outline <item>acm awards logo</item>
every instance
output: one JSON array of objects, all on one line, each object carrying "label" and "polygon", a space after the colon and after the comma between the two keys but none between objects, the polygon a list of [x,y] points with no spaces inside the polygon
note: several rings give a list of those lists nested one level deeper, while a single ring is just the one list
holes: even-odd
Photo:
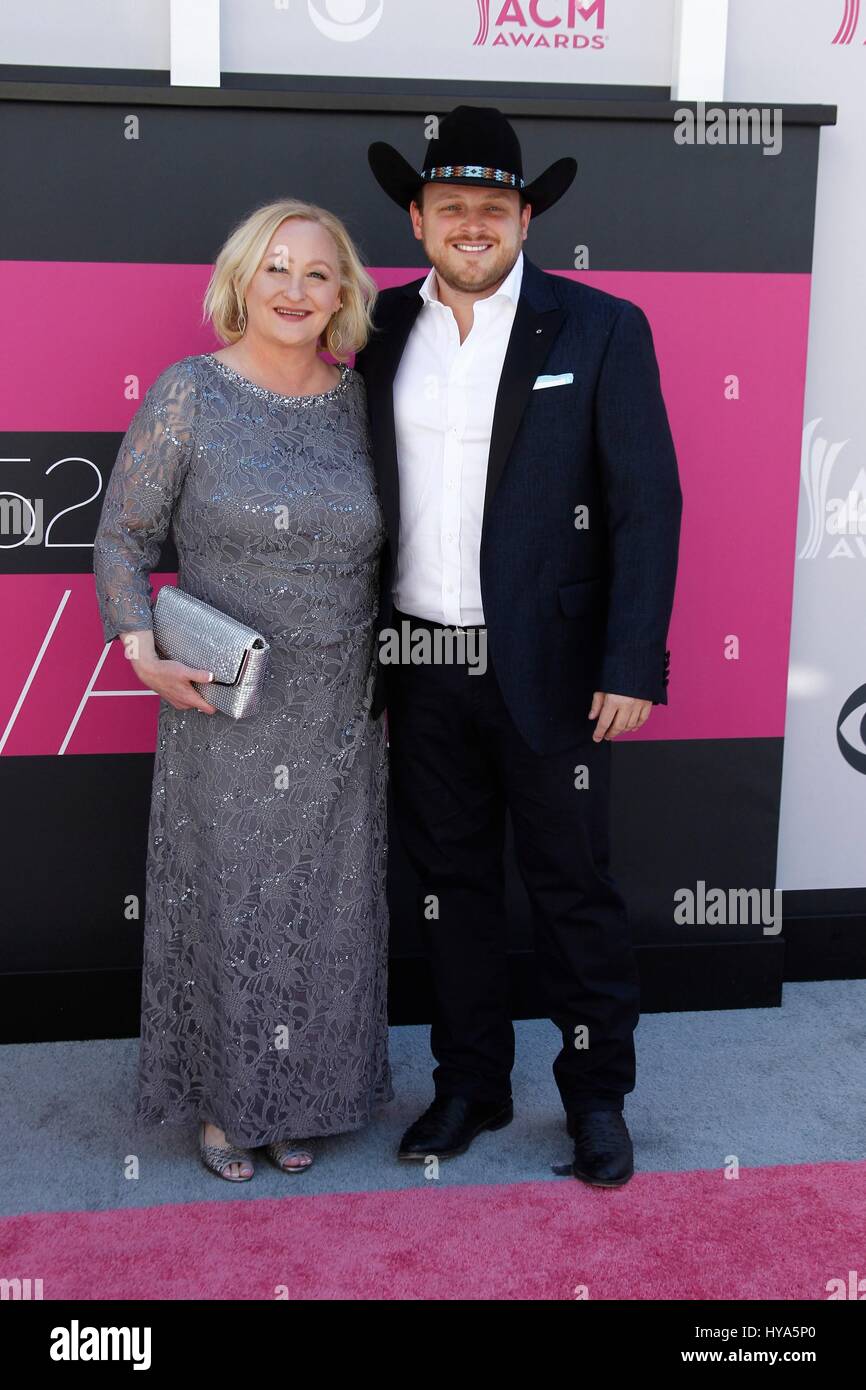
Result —
[{"label": "acm awards logo", "polygon": [[[829,546],[829,558],[866,558],[866,469],[861,467],[844,496],[831,496],[831,481],[836,461],[848,440],[831,443],[815,433],[821,419],[813,419],[804,428],[801,461],[801,477],[808,510],[809,526],[804,545],[798,553],[798,559],[815,559]],[[866,685],[861,685],[850,694],[839,711],[836,724],[837,747],[846,763],[856,771],[866,776]]]},{"label": "acm awards logo", "polygon": [[851,45],[857,30],[860,14],[860,6],[861,0],[844,0],[844,10],[838,30],[832,40],[833,45]]},{"label": "acm awards logo", "polygon": [[808,514],[808,532],[797,559],[815,559],[823,554],[830,559],[866,559],[866,469],[861,467],[842,495],[838,483],[833,483],[837,460],[848,441],[830,442],[816,434],[821,419],[813,419],[804,427],[801,457],[801,478]]},{"label": "acm awards logo", "polygon": [[596,50],[605,48],[607,36],[602,32],[605,22],[606,0],[512,0],[476,0],[478,27],[472,46],[544,49]]}]

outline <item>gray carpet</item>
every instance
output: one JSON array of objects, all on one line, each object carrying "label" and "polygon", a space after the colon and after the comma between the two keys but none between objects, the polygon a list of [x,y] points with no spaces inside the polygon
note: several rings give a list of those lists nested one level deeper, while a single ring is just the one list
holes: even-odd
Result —
[{"label": "gray carpet", "polygon": [[[432,1098],[427,1028],[392,1028],[391,1047],[396,1097],[364,1132],[309,1143],[317,1163],[303,1176],[283,1176],[260,1155],[252,1182],[232,1185],[207,1173],[197,1160],[194,1127],[138,1129],[133,1121],[137,1039],[0,1046],[0,1097],[2,1101],[0,1214],[53,1210],[92,1210],[214,1200],[410,1187],[425,1181],[422,1165],[398,1163],[393,1154],[402,1132]],[[732,1153],[746,1166],[866,1159],[866,980],[788,985],[780,1009],[647,1015],[637,1029],[638,1085],[625,1103],[634,1146],[639,1171],[720,1168]],[[555,1178],[550,1165],[568,1160],[570,1148],[551,1068],[559,1034],[547,1020],[517,1023],[517,1058],[513,1079],[516,1119],[506,1130],[480,1136],[466,1155],[441,1164],[440,1184],[505,1183]],[[140,1162],[136,1179],[123,1175],[130,1155]]]}]

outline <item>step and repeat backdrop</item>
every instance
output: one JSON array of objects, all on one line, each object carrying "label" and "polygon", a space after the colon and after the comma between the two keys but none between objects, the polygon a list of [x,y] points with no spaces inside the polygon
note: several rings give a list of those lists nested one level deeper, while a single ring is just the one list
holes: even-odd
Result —
[{"label": "step and repeat backdrop", "polygon": [[[75,1036],[73,998],[89,1000],[88,1036],[118,1027],[110,1000],[120,992],[133,1009],[141,923],[126,912],[130,894],[143,898],[147,823],[158,698],[137,684],[118,644],[104,645],[94,595],[91,542],[122,434],[146,389],[169,362],[218,345],[201,318],[202,297],[215,253],[235,220],[261,202],[292,195],[323,204],[345,219],[380,286],[396,284],[427,272],[407,218],[380,192],[367,167],[369,142],[388,139],[420,168],[427,120],[455,102],[414,92],[403,99],[230,91],[121,93],[95,87],[3,96],[2,183],[10,196],[0,227],[0,292],[6,325],[0,346],[0,644],[0,758],[7,861],[0,971],[8,1000],[28,1000],[27,983],[52,974],[60,1016],[34,1018],[28,1036]],[[650,317],[680,468],[685,505],[677,594],[670,636],[669,705],[656,708],[645,730],[614,746],[614,865],[630,903],[649,1008],[771,1002],[781,981],[780,928],[765,915],[775,878],[819,135],[831,108],[769,108],[755,138],[733,138],[738,123],[725,106],[683,120],[672,102],[632,100],[542,102],[523,97],[500,101],[519,131],[528,177],[562,154],[575,155],[580,172],[569,194],[530,229],[526,250],[538,266],[635,301]],[[392,1018],[424,1016],[413,886],[395,828],[392,840]],[[528,909],[509,854],[510,936],[519,999],[533,1007]],[[747,922],[706,906],[712,889],[763,893],[764,913]],[[174,582],[175,557],[168,543],[153,583]],[[677,920],[675,894],[693,893],[692,921]]]}]

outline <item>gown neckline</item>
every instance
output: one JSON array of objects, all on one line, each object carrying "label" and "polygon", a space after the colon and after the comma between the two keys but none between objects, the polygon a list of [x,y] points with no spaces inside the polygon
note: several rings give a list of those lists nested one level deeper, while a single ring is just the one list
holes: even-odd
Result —
[{"label": "gown neckline", "polygon": [[235,382],[244,386],[257,396],[283,402],[302,406],[330,399],[343,391],[349,382],[351,368],[345,363],[340,364],[341,373],[340,380],[331,388],[324,392],[301,395],[286,395],[261,386],[237,371],[210,352],[202,355],[209,361],[224,375]]}]

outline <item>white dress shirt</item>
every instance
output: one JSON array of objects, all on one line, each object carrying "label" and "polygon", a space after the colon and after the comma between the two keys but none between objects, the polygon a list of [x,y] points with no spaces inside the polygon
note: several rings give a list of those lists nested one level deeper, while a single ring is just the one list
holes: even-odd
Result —
[{"label": "white dress shirt", "polygon": [[473,302],[473,325],[462,345],[453,311],[438,298],[438,280],[432,267],[419,292],[424,302],[408,339],[393,386],[400,501],[399,545],[392,594],[397,609],[446,625],[484,624],[480,580],[480,545],[489,451],[495,402],[522,281],[523,251],[496,293]]}]

